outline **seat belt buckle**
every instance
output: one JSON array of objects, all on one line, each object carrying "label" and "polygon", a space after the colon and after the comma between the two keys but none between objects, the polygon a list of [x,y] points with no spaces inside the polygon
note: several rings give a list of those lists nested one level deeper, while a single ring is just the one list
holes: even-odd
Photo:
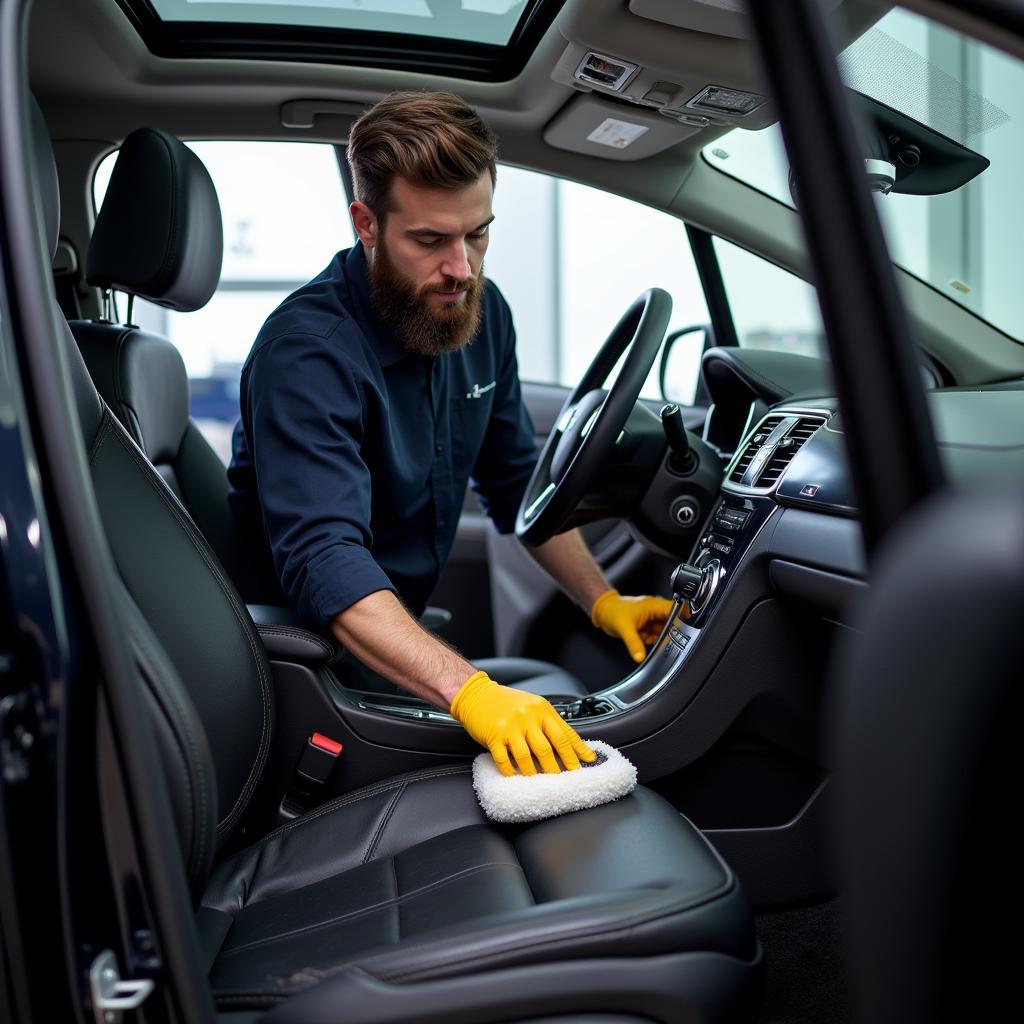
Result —
[{"label": "seat belt buckle", "polygon": [[291,783],[280,805],[278,815],[279,821],[292,819],[304,813],[317,802],[321,789],[328,779],[343,749],[343,744],[317,732],[308,737],[297,762]]}]

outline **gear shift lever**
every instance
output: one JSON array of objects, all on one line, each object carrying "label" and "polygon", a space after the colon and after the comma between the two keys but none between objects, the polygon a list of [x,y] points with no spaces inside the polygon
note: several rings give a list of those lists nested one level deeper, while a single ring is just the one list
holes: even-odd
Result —
[{"label": "gear shift lever", "polygon": [[701,569],[686,563],[681,563],[673,572],[670,583],[674,597],[679,601],[685,601],[689,604],[696,597],[704,580],[704,575]]}]

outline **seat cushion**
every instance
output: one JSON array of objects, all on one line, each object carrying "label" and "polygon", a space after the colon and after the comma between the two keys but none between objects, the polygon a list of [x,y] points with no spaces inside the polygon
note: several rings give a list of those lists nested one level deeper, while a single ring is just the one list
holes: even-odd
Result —
[{"label": "seat cushion", "polygon": [[211,962],[210,979],[219,1007],[268,1006],[353,966],[377,978],[401,983],[566,959],[655,955],[698,950],[750,961],[756,950],[749,908],[735,877],[697,830],[656,794],[641,787],[619,802],[560,818],[508,829],[486,821],[473,793],[469,765],[458,765],[407,774],[366,788],[318,808],[223,862],[214,870],[199,912],[199,925]]}]

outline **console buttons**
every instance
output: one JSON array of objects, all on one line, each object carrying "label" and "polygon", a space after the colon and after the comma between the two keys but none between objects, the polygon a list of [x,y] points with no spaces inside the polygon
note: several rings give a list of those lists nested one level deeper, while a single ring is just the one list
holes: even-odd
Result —
[{"label": "console buttons", "polygon": [[691,636],[678,628],[673,628],[670,632],[669,637],[672,643],[680,649],[685,650],[691,640]]},{"label": "console buttons", "polygon": [[731,553],[734,541],[733,537],[726,535],[722,535],[710,533],[705,536],[702,542],[703,547],[716,551],[722,554],[727,554]]},{"label": "console buttons", "polygon": [[747,511],[728,508],[723,506],[714,514],[714,527],[734,532],[740,531],[746,524],[751,514]]}]

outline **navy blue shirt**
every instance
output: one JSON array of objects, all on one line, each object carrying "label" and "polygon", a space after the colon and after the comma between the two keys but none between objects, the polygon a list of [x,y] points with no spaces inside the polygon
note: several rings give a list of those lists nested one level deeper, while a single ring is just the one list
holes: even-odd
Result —
[{"label": "navy blue shirt", "polygon": [[431,358],[410,354],[378,317],[371,303],[364,250],[359,245],[340,253],[319,276],[285,299],[264,324],[243,367],[241,378],[241,419],[234,432],[229,501],[242,524],[265,539],[285,594],[302,617],[326,630],[332,617],[368,594],[381,589],[395,590],[414,615],[421,614],[451,551],[467,486],[469,482],[500,532],[513,530],[517,510],[537,457],[532,424],[521,399],[511,312],[497,288],[487,280],[483,291],[481,325],[473,340],[459,351]]}]

